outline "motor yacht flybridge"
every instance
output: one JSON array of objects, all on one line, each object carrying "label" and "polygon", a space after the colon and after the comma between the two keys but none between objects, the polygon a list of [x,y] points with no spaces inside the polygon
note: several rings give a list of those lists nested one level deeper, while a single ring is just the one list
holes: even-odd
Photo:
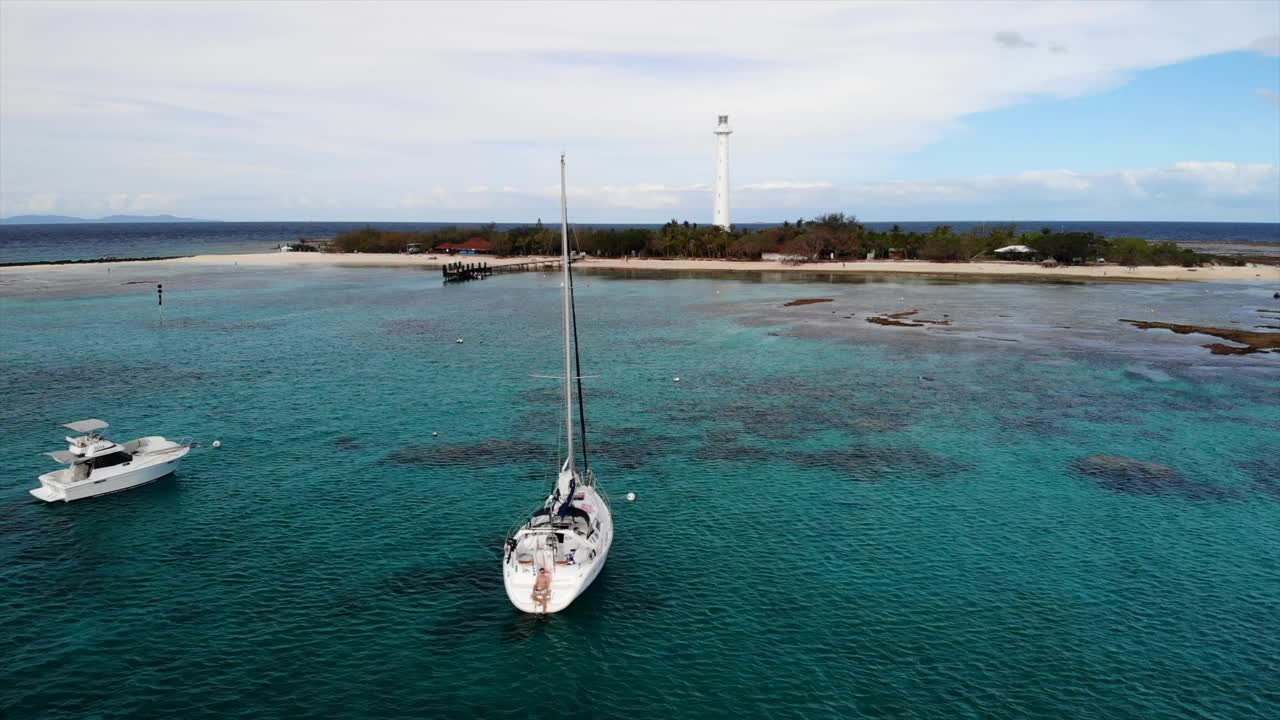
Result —
[{"label": "motor yacht flybridge", "polygon": [[[575,375],[577,348],[568,234],[564,155],[561,159],[561,182],[564,351],[564,393],[566,456],[560,464],[554,488],[543,504],[508,537],[503,556],[504,583],[508,597],[517,608],[527,613],[548,614],[563,610],[587,588],[604,567],[613,537],[613,525],[608,501],[587,462],[580,368]],[[578,386],[578,407],[582,437],[582,468],[577,467],[574,434],[574,380]]]},{"label": "motor yacht flybridge", "polygon": [[160,436],[147,436],[130,441],[122,445],[105,438],[99,431],[108,427],[108,423],[92,418],[63,425],[79,435],[66,437],[68,449],[45,453],[69,467],[38,476],[41,486],[29,491],[32,495],[46,502],[67,502],[122,491],[152,482],[172,473],[177,469],[179,462],[191,449],[190,440],[172,441]]}]

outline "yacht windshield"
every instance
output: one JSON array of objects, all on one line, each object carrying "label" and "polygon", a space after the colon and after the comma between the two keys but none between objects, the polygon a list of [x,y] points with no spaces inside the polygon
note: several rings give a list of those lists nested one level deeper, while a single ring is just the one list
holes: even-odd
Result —
[{"label": "yacht windshield", "polygon": [[133,458],[127,453],[118,451],[109,454],[94,458],[91,461],[93,469],[102,469],[130,462]]}]

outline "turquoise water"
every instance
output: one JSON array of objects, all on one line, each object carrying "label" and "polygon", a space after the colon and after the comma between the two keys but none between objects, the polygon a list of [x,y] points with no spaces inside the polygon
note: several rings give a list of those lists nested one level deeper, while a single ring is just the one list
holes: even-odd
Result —
[{"label": "turquoise water", "polygon": [[[0,496],[0,715],[13,718],[240,717],[1136,717],[1276,718],[1280,644],[1280,356],[1220,357],[1198,347],[1207,339],[1136,330],[1115,320],[1133,316],[1179,322],[1256,323],[1271,289],[1249,286],[968,283],[918,279],[833,282],[828,278],[583,275],[579,291],[589,422],[593,464],[613,498],[618,537],[603,575],[567,612],[541,621],[516,613],[502,591],[497,553],[506,531],[548,490],[560,435],[555,381],[559,360],[557,277],[526,273],[444,288],[435,273],[393,269],[74,269],[0,287],[0,419],[8,463]],[[193,435],[201,442],[175,477],[135,491],[69,505],[41,505],[25,493],[53,463],[37,453],[61,447],[60,423],[93,415],[110,420],[116,438]],[[865,323],[867,314],[908,310],[953,324],[898,329]],[[153,287],[130,280],[166,282],[166,324],[159,326]],[[827,297],[835,302],[783,308],[788,299]]]}]

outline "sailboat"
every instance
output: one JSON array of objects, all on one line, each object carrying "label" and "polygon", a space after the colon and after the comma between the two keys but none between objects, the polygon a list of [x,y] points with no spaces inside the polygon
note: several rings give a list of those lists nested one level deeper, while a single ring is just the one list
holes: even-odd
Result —
[{"label": "sailboat", "polygon": [[[586,423],[581,394],[581,373],[574,374],[577,357],[576,330],[568,236],[567,197],[565,186],[565,157],[561,155],[561,185],[564,363],[565,457],[560,463],[554,487],[541,506],[508,536],[503,553],[503,574],[506,593],[514,606],[525,613],[548,614],[563,610],[591,585],[605,564],[613,537],[613,525],[608,501],[587,461],[585,434]],[[577,402],[581,422],[582,468],[577,466],[574,417],[575,379],[577,383]]]}]

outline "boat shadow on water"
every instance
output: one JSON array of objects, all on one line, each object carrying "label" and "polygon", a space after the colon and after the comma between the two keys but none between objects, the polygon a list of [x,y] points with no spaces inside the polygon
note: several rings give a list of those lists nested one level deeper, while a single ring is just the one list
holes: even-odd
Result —
[{"label": "boat shadow on water", "polygon": [[[380,595],[413,602],[432,612],[433,620],[421,625],[418,630],[438,652],[460,647],[478,635],[492,635],[507,643],[533,639],[554,617],[521,613],[510,606],[502,593],[502,577],[493,571],[501,556],[495,552],[494,558],[465,560],[445,569],[419,564],[395,571],[380,582]],[[369,603],[348,597],[341,600],[337,607],[339,614],[353,615],[371,611]]]},{"label": "boat shadow on water", "polygon": [[335,597],[330,611],[337,617],[355,618],[377,612],[380,602],[408,603],[427,613],[433,619],[419,625],[417,632],[430,642],[435,652],[444,652],[473,641],[476,636],[490,636],[505,644],[517,644],[533,640],[545,634],[580,633],[582,624],[598,624],[612,615],[627,616],[654,612],[665,604],[660,596],[632,588],[629,583],[615,581],[607,567],[586,592],[564,611],[551,614],[526,614],[512,607],[502,594],[502,577],[494,571],[495,564],[502,560],[496,549],[492,557],[467,559],[443,568],[421,562],[392,572],[379,581],[375,592],[361,595],[346,594]]}]

